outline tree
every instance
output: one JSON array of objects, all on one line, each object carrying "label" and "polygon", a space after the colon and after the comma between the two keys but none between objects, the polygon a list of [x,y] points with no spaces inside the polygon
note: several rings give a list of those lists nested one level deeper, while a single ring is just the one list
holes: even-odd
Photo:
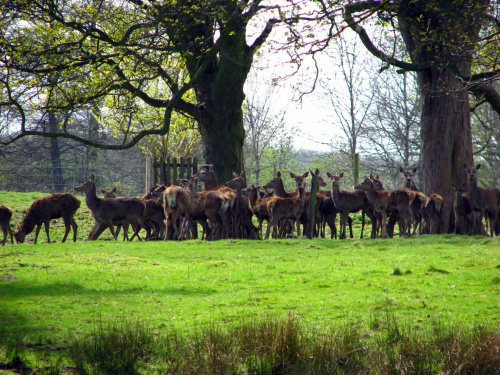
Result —
[{"label": "tree", "polygon": [[347,143],[347,155],[349,158],[352,170],[354,170],[354,165],[355,155],[358,151],[360,139],[364,132],[368,122],[373,102],[373,97],[372,93],[368,91],[366,86],[369,75],[368,66],[362,62],[363,57],[358,50],[357,41],[349,42],[344,33],[338,37],[337,42],[333,48],[334,52],[334,56],[329,56],[332,60],[339,61],[340,72],[336,72],[331,80],[322,80],[322,87],[326,93],[326,97],[337,121],[335,123],[340,129],[344,135]]},{"label": "tree", "polygon": [[[244,104],[244,124],[246,136],[244,146],[244,157],[247,180],[252,181],[258,186],[261,182],[261,173],[266,169],[271,167],[272,161],[268,159],[273,154],[277,155],[276,149],[283,141],[283,145],[292,143],[288,138],[290,135],[285,126],[284,118],[286,114],[286,110],[275,110],[276,106],[274,98],[274,86],[262,93],[262,88],[259,84],[259,79],[256,74],[247,84],[246,89],[247,93]],[[267,173],[267,178],[271,174]]]},{"label": "tree", "polygon": [[[232,172],[242,170],[244,132],[242,106],[244,98],[243,87],[255,54],[266,40],[277,20],[270,17],[260,26],[251,43],[247,43],[247,25],[257,16],[277,6],[264,7],[261,0],[234,1],[230,0],[211,1],[185,0],[163,2],[136,0],[121,1],[89,0],[80,2],[43,0],[27,2],[23,0],[2,0],[0,4],[2,15],[0,22],[0,68],[2,91],[0,102],[4,106],[14,106],[22,113],[28,107],[35,107],[46,112],[73,111],[93,101],[108,96],[133,95],[149,106],[164,109],[163,123],[156,123],[132,136],[124,135],[121,144],[103,144],[70,132],[65,122],[58,133],[45,132],[21,120],[17,131],[1,143],[8,144],[28,135],[69,138],[96,147],[112,149],[125,149],[135,145],[147,135],[164,135],[168,133],[173,110],[186,113],[197,121],[203,143],[205,160],[214,165],[220,181],[230,180]],[[169,90],[156,97],[150,95],[147,89],[161,81]],[[178,69],[170,70],[177,64],[181,64],[188,75],[179,78]],[[48,90],[44,77],[50,75],[54,81],[53,90]],[[195,103],[186,101],[185,94],[192,89],[195,94]]]},{"label": "tree", "polygon": [[399,166],[406,167],[420,165],[421,148],[420,135],[420,119],[421,105],[418,94],[414,73],[397,74],[393,72],[385,72],[384,79],[376,80],[370,87],[370,92],[374,98],[375,105],[369,116],[370,120],[365,129],[364,137],[367,141],[363,148],[366,153],[372,155],[383,162],[388,173],[395,177],[400,177]]},{"label": "tree", "polygon": [[[500,96],[490,81],[498,78],[498,65],[491,52],[497,39],[499,21],[496,14],[497,10],[488,0],[415,0],[373,1],[369,0],[347,3],[343,9],[343,19],[350,28],[355,31],[365,47],[385,64],[382,70],[392,65],[402,71],[415,71],[422,100],[421,124],[423,184],[424,192],[439,192],[444,198],[443,218],[448,232],[451,228],[453,193],[451,184],[460,185],[465,179],[463,164],[472,165],[473,161],[469,93],[483,97],[496,112],[500,114]],[[390,45],[376,45],[367,33],[385,25],[393,30],[394,39]],[[411,62],[398,58],[402,54],[394,53],[401,44],[401,37]],[[368,29],[362,25],[362,20],[377,16],[375,27]]]}]

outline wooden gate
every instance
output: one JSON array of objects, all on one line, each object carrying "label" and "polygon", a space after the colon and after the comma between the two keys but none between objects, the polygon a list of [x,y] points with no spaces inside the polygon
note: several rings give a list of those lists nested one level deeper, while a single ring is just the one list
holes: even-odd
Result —
[{"label": "wooden gate", "polygon": [[184,158],[182,157],[178,159],[174,157],[168,157],[165,159],[149,159],[147,162],[147,170],[151,171],[146,173],[146,191],[150,190],[151,186],[155,186],[159,184],[164,184],[168,186],[173,185],[178,185],[180,179],[189,179],[198,172],[198,163],[196,158]]}]

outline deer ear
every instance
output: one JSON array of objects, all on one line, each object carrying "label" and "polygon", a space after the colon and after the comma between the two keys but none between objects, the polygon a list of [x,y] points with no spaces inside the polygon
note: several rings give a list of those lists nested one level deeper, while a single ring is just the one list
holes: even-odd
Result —
[{"label": "deer ear", "polygon": [[320,172],[318,168],[317,168],[314,174],[317,175],[319,175]]},{"label": "deer ear", "polygon": [[94,173],[93,175],[92,173],[89,177],[90,182],[91,181],[94,181],[95,179]]},{"label": "deer ear", "polygon": [[464,162],[463,167],[467,172],[468,168],[468,167]]},{"label": "deer ear", "polygon": [[240,176],[235,172],[232,173],[234,178],[238,178]]},{"label": "deer ear", "polygon": [[104,194],[107,192],[105,190],[101,188],[100,191],[100,192]]},{"label": "deer ear", "polygon": [[281,173],[279,170],[276,174],[277,177],[280,178],[281,178]]},{"label": "deer ear", "polygon": [[482,164],[479,164],[476,166],[476,170],[480,169],[481,165]]},{"label": "deer ear", "polygon": [[296,176],[294,173],[290,172],[291,179],[292,178],[294,178],[295,180]]},{"label": "deer ear", "polygon": [[110,191],[114,193],[115,191],[116,193],[116,186]]},{"label": "deer ear", "polygon": [[344,172],[342,171],[339,176],[339,178],[342,178],[344,176]]},{"label": "deer ear", "polygon": [[399,170],[400,170],[401,173],[405,173],[405,172],[404,168],[400,166]]},{"label": "deer ear", "polygon": [[419,167],[414,167],[412,171],[412,173],[416,173],[418,168]]},{"label": "deer ear", "polygon": [[308,177],[309,173],[310,172],[306,172],[301,176],[304,178]]},{"label": "deer ear", "polygon": [[326,173],[329,178],[332,179],[333,179],[333,175],[329,172]]},{"label": "deer ear", "polygon": [[246,178],[246,176],[245,171],[241,171],[240,176],[242,178]]}]

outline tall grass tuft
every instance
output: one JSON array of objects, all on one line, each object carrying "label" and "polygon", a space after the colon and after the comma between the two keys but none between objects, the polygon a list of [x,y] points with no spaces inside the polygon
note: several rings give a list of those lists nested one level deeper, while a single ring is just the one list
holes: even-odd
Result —
[{"label": "tall grass tuft", "polygon": [[371,316],[371,321],[377,321],[375,330],[358,325],[336,327],[324,332],[312,331],[302,328],[300,321],[295,315],[289,314],[286,318],[268,317],[260,319],[251,318],[234,324],[214,323],[198,329],[193,334],[182,336],[172,331],[154,335],[139,322],[134,325],[124,322],[107,325],[99,325],[93,334],[82,340],[74,339],[70,346],[69,354],[80,374],[124,374],[153,373],[186,375],[191,374],[223,375],[227,374],[256,375],[323,375],[331,374],[346,375],[374,374],[381,375],[443,375],[447,374],[466,375],[491,375],[500,373],[500,331],[481,328],[468,329],[436,324],[428,329],[402,322],[390,315],[383,319]]},{"label": "tall grass tuft", "polygon": [[143,323],[139,321],[134,324],[124,321],[106,324],[102,323],[98,324],[88,339],[83,339],[73,336],[70,342],[68,352],[69,357],[74,363],[77,370],[80,374],[114,374],[118,375],[127,374],[136,374],[135,368],[138,360],[146,357],[152,348],[155,340],[149,329]]}]

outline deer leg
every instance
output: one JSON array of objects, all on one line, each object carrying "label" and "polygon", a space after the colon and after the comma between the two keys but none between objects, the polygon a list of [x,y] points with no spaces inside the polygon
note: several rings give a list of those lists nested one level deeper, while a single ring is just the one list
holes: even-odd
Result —
[{"label": "deer leg", "polygon": [[365,212],[363,209],[362,214],[362,226],[360,238],[363,239],[364,228],[365,224]]},{"label": "deer leg", "polygon": [[63,219],[65,227],[65,233],[63,237],[62,242],[63,243],[65,242],[71,228],[70,223],[70,218],[66,217],[64,218]]},{"label": "deer leg", "polygon": [[7,240],[7,232],[6,223],[1,223],[2,230],[3,234],[4,237],[2,243],[1,241],[2,246],[5,245],[5,244]]}]

